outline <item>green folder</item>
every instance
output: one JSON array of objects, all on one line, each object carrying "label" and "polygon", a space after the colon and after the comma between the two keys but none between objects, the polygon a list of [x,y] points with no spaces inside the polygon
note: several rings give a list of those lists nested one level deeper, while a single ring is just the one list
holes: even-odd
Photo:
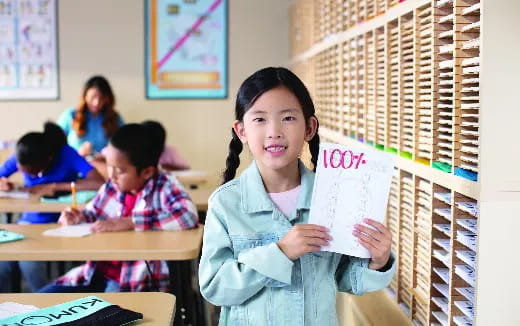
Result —
[{"label": "green folder", "polygon": [[8,230],[0,229],[0,243],[16,241],[19,240],[24,239],[24,235],[9,231]]}]

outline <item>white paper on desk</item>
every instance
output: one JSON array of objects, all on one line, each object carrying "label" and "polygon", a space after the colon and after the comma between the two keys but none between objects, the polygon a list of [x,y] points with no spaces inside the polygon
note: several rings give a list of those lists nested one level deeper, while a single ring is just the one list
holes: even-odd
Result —
[{"label": "white paper on desk", "polygon": [[9,317],[24,313],[26,313],[38,310],[39,308],[35,306],[30,305],[26,305],[13,302],[2,302],[4,303],[0,303],[0,319],[8,318]]},{"label": "white paper on desk", "polygon": [[333,240],[321,250],[341,253],[363,258],[370,258],[369,251],[360,244],[352,233],[355,224],[365,224],[362,219],[369,218],[382,223],[384,220],[394,166],[395,155],[368,148],[360,148],[350,147],[329,143],[321,143],[310,211],[310,217],[308,223],[321,225],[327,227]]},{"label": "white paper on desk", "polygon": [[64,226],[57,228],[45,230],[42,234],[46,236],[69,237],[82,237],[88,235],[92,233],[90,230],[92,223],[83,223],[81,224]]},{"label": "white paper on desk", "polygon": [[29,197],[29,193],[24,191],[0,191],[0,198],[4,198],[23,199],[28,199]]}]

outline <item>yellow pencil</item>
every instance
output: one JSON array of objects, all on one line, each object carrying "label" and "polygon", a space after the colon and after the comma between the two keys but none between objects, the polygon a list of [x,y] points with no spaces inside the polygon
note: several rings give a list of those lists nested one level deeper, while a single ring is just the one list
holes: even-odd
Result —
[{"label": "yellow pencil", "polygon": [[76,191],[76,187],[75,182],[71,182],[70,186],[71,186],[72,203],[72,207],[73,209],[77,209]]}]

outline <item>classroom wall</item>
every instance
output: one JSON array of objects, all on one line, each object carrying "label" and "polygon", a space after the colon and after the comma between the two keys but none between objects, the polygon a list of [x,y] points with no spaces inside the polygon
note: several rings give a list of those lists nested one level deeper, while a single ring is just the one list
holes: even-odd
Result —
[{"label": "classroom wall", "polygon": [[182,155],[192,163],[193,168],[208,171],[213,175],[211,185],[216,185],[225,161],[234,111],[234,97],[241,82],[250,74],[259,68],[270,65],[287,65],[289,59],[288,30],[288,12],[289,0],[245,0],[229,1],[229,97],[225,100],[146,100],[144,92],[144,0],[68,0],[59,2],[59,27],[60,97],[59,101],[0,102],[0,139],[15,139],[30,130],[40,130],[45,119],[56,119],[64,109],[77,104],[83,83],[93,74],[103,74],[110,80],[116,96],[117,108],[122,114],[126,122],[137,122],[147,119],[159,119],[168,129],[168,142],[176,145]]}]

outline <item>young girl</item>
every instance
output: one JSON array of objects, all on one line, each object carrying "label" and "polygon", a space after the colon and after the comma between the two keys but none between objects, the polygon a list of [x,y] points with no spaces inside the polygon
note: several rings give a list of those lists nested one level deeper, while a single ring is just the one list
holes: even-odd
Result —
[{"label": "young girl", "polygon": [[[0,167],[0,190],[7,191],[11,190],[15,187],[7,178],[17,171],[22,172],[26,191],[42,195],[51,195],[57,192],[70,191],[70,181],[76,181],[77,190],[95,190],[103,183],[102,178],[92,166],[72,148],[66,144],[66,138],[60,127],[49,122],[44,125],[44,132],[31,132],[26,134],[18,140],[15,152]],[[0,263],[0,292],[8,292],[18,265],[31,290],[35,291],[48,282],[43,271],[45,267],[45,262],[27,261],[13,262],[5,261]],[[35,223],[55,223],[59,217],[59,213],[24,212],[18,222],[25,224]]]},{"label": "young girl", "polygon": [[107,79],[102,76],[93,76],[85,83],[79,105],[68,109],[62,113],[58,120],[58,124],[65,131],[69,145],[76,149],[83,156],[90,156],[97,153],[108,144],[108,140],[123,123],[122,119],[114,108],[115,104],[115,98],[111,87]]},{"label": "young girl", "polygon": [[[304,143],[308,141],[314,167],[317,161],[319,147],[318,124],[311,98],[303,83],[289,70],[282,68],[265,68],[248,77],[238,91],[235,110],[236,120],[233,125],[233,136],[224,174],[224,184],[210,197],[199,274],[201,292],[208,301],[221,307],[220,325],[336,325],[336,290],[359,295],[387,287],[394,273],[394,261],[390,254],[391,235],[385,226],[369,219],[365,222],[373,228],[357,224],[354,235],[371,253],[372,259],[363,259],[319,250],[331,239],[325,227],[308,224],[314,173],[306,168],[299,159]],[[255,160],[238,178],[233,180],[238,166],[243,144],[247,144]]]},{"label": "young girl", "polygon": [[[94,232],[109,232],[131,230],[141,231],[150,230],[179,230],[197,227],[198,219],[195,205],[174,177],[158,170],[158,161],[164,146],[164,137],[157,128],[157,124],[148,122],[139,124],[128,124],[120,128],[111,138],[106,157],[109,177],[108,181],[100,188],[95,198],[82,210],[68,209],[62,213],[59,223],[67,225],[85,222],[94,222],[90,229]],[[84,265],[74,268],[55,282],[44,287],[39,292],[92,292],[167,291],[169,284],[169,273],[166,261],[141,261],[89,261]]]}]

